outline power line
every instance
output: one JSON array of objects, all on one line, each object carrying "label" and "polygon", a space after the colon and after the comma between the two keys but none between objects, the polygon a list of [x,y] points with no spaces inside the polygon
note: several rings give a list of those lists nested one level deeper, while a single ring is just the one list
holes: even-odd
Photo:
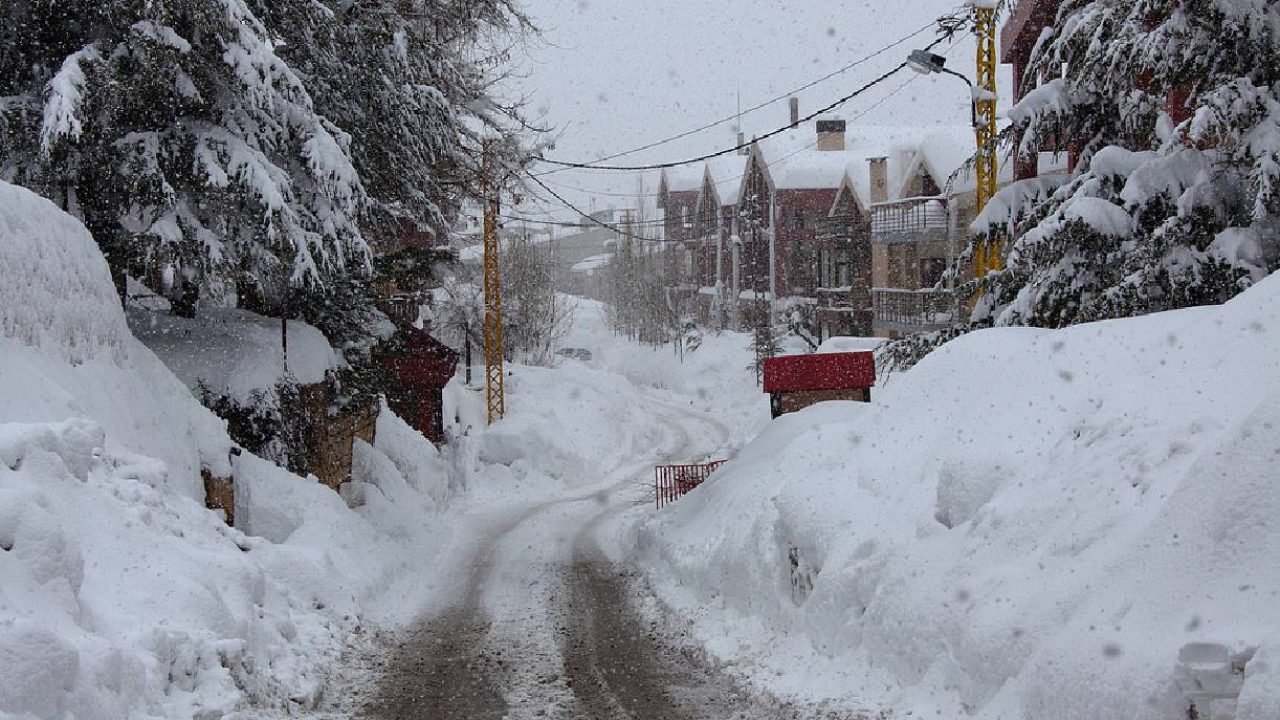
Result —
[{"label": "power line", "polygon": [[[753,106],[696,128],[648,144],[595,159],[592,163],[600,163],[662,146],[704,131],[711,129],[789,98],[861,65],[907,42],[935,26],[939,21],[932,21],[913,32],[855,61],[806,84]],[[553,170],[539,175],[546,175],[561,171]]]},{"label": "power line", "polygon": [[635,235],[590,216],[548,186],[539,178],[531,173],[525,173],[533,182],[541,187],[572,211],[593,223],[627,238],[644,242],[650,242],[654,240]]},{"label": "power line", "polygon": [[[601,197],[628,198],[656,198],[662,196],[658,193],[626,193],[595,190],[559,183],[552,182],[551,185],[560,189],[583,193]],[[910,78],[895,88],[882,98],[849,119],[851,123],[866,115],[900,93],[909,85],[919,79],[920,75],[913,74]],[[811,149],[816,145],[816,140],[772,162],[766,163],[766,167],[773,168],[779,166],[799,154]],[[720,185],[739,180],[747,174],[743,173],[718,179],[712,178],[712,185]],[[550,173],[537,173],[541,178]],[[955,47],[954,42],[949,50]]]},{"label": "power line", "polygon": [[[606,171],[620,171],[629,172],[666,169],[699,163],[738,151],[754,143],[768,139],[793,129],[794,125],[788,124],[754,139],[749,143],[744,142],[722,150],[685,160],[634,166],[600,165],[585,163],[568,162],[542,158],[541,161],[567,168]],[[904,61],[851,93],[822,108],[800,119],[798,123],[805,123],[836,108],[873,88],[908,66]],[[941,43],[942,38],[927,46],[926,50],[931,49]]]},{"label": "power line", "polygon": [[[585,224],[581,222],[541,220],[537,219],[517,216],[499,215],[498,217],[503,220],[509,222],[526,222],[532,225],[539,225],[561,227],[571,227],[580,228]],[[637,226],[659,226],[665,224],[665,219],[659,218],[646,220],[634,221],[630,224]]]},{"label": "power line", "polygon": [[[621,229],[599,221],[584,212],[568,201],[539,177],[548,173],[531,173],[526,170],[525,174],[567,208],[594,223],[620,234],[628,235]],[[919,79],[920,75],[913,75],[886,95],[850,118],[850,122],[860,119],[902,92],[912,83]],[[637,193],[633,194],[600,192],[569,186],[559,185],[564,189],[604,196],[632,198],[652,198],[659,196],[655,193]],[[769,168],[774,168],[784,164],[792,158],[811,149],[816,145],[814,141],[765,165]],[[550,225],[574,227],[581,227],[582,223],[571,223],[539,221],[526,218],[509,218],[516,221],[539,222]],[[712,185],[722,185],[745,177],[746,172],[734,176],[721,179],[712,179]],[[662,225],[666,219],[656,219],[649,221],[640,221],[640,224]],[[955,40],[941,53],[945,55],[954,49],[960,40]],[[877,83],[900,70],[901,66],[876,80]],[[945,36],[929,45],[928,50],[933,48],[945,41]],[[707,158],[728,154],[721,152]],[[771,136],[767,135],[755,140],[759,141]],[[542,210],[546,214],[550,215],[550,211]],[[545,198],[537,198],[544,202]]]}]

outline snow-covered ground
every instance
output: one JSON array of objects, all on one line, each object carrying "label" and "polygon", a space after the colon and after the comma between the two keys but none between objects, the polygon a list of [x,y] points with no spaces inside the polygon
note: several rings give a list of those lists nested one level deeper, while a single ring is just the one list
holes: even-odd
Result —
[{"label": "snow-covered ground", "polygon": [[[374,445],[358,444],[350,500],[247,454],[234,458],[222,423],[192,399],[193,377],[232,390],[218,366],[173,362],[181,380],[129,331],[100,253],[80,224],[26,191],[0,183],[0,654],[0,720],[76,717],[258,717],[326,706],[340,652],[366,630],[394,630],[447,601],[456,590],[465,549],[503,518],[629,480],[638,501],[651,463],[734,457],[707,485],[664,511],[620,507],[598,530],[605,551],[638,564],[661,599],[689,622],[695,637],[736,672],[775,693],[924,717],[1171,719],[1214,696],[1238,697],[1235,720],[1280,718],[1280,487],[1275,481],[1280,461],[1280,278],[1271,278],[1228,304],[1055,331],[1001,329],[967,335],[881,385],[872,404],[828,403],[768,424],[767,402],[754,383],[749,337],[708,333],[695,353],[645,348],[613,335],[597,302],[581,301],[566,346],[590,351],[553,368],[510,366],[507,420],[485,428],[482,393],[455,380],[445,394],[452,444],[440,453],[390,413],[381,415]],[[200,503],[201,471],[238,478],[238,530]],[[561,547],[579,515],[567,510],[522,530],[530,546]],[[488,598],[511,618],[522,594],[496,585]],[[503,551],[494,577],[515,576],[524,559]],[[182,326],[158,317],[154,344]],[[227,323],[251,332],[258,320],[238,316]],[[255,372],[275,373],[270,361],[256,357]],[[320,347],[314,371],[331,363]]]},{"label": "snow-covered ground", "polygon": [[[334,493],[247,454],[233,458],[223,422],[197,404],[189,389],[130,333],[101,254],[82,225],[25,190],[0,183],[0,388],[0,657],[0,718],[233,717],[246,706],[287,709],[313,705],[324,691],[323,669],[355,629],[370,620],[395,619],[413,611],[412,600],[396,603],[388,591],[407,568],[429,563],[449,532],[433,499],[448,470],[434,448],[386,414],[380,420],[377,444],[359,447],[359,478],[379,486],[353,511]],[[203,505],[202,469],[219,478],[236,474],[238,519],[255,537],[228,527]]]},{"label": "snow-covered ground", "polygon": [[[618,341],[605,328],[600,306],[584,302],[571,343],[594,351],[590,362],[566,361],[558,368],[510,367],[508,418],[492,428],[482,426],[483,394],[456,381],[445,391],[452,445],[441,453],[388,412],[379,417],[375,444],[357,443],[351,508],[339,495],[246,453],[235,458],[223,423],[197,403],[190,390],[199,382],[235,395],[270,383],[280,372],[273,325],[234,310],[186,322],[160,314],[133,318],[154,351],[131,334],[100,252],[82,225],[26,190],[0,183],[0,537],[0,719],[239,717],[290,715],[329,703],[343,649],[368,630],[398,629],[446,597],[457,582],[457,552],[498,516],[628,475],[656,454],[706,455],[717,445],[739,444],[768,417],[762,398],[725,380],[726,374],[750,378],[739,357],[746,341],[732,334],[709,338],[700,352],[683,357]],[[334,362],[307,326],[291,327],[291,372],[317,377]],[[237,478],[237,530],[202,506],[202,472]],[[677,421],[684,408],[718,408],[723,395],[734,413],[706,437],[691,438]],[[212,330],[208,357],[185,356],[176,335]]]},{"label": "snow-covered ground", "polygon": [[665,512],[642,517],[630,536],[630,552],[664,600],[691,621],[696,636],[739,672],[782,694],[830,696],[902,717],[1125,720],[1185,718],[1193,701],[1203,717],[1270,720],[1280,717],[1280,294],[1280,277],[1272,277],[1228,304],[1051,331],[1002,329],[973,333],[942,348],[915,368],[882,384],[872,404],[828,403],[774,422],[704,486]]}]

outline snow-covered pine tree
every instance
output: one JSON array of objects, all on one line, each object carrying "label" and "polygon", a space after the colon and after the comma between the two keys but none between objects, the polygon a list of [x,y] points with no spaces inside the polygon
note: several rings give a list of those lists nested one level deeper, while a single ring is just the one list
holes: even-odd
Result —
[{"label": "snow-covered pine tree", "polygon": [[303,80],[276,53],[277,38],[244,0],[16,0],[0,6],[0,26],[8,29],[0,55],[0,177],[34,188],[84,220],[102,246],[119,280],[126,272],[155,277],[160,284],[194,286],[210,271],[270,306],[281,301],[289,286],[314,284],[369,268],[369,254],[358,220],[367,194],[351,160],[349,136],[320,114]]},{"label": "snow-covered pine tree", "polygon": [[350,153],[369,199],[362,225],[374,246],[410,231],[445,234],[464,201],[479,200],[482,138],[488,139],[491,163],[508,171],[528,161],[529,153],[520,146],[515,130],[526,128],[517,105],[500,104],[492,90],[506,61],[506,44],[531,28],[528,21],[509,0],[249,0],[258,14],[282,43],[278,51],[305,80],[319,113],[350,134]]},{"label": "snow-covered pine tree", "polygon": [[974,227],[1014,238],[1006,270],[989,278],[988,293],[975,312],[975,321],[1056,327],[1086,321],[1223,301],[1275,269],[1280,259],[1280,62],[1280,5],[1268,0],[1064,0],[1056,22],[1039,43],[1025,79],[1056,78],[1031,92],[1011,113],[1016,126],[1026,132],[1020,151],[1027,154],[1065,137],[1080,154],[1076,174],[1064,180],[1026,180],[1003,189]]}]

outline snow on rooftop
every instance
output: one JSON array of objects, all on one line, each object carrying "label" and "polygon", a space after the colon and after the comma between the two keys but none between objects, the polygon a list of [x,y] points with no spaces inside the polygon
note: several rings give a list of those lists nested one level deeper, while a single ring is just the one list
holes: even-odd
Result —
[{"label": "snow on rooftop", "polygon": [[703,177],[702,168],[696,165],[662,169],[662,181],[668,192],[686,192],[697,191],[701,189]]},{"label": "snow on rooftop", "polygon": [[888,342],[886,338],[855,336],[833,336],[822,342],[817,349],[816,353],[842,353],[876,351]]},{"label": "snow on rooftop", "polygon": [[284,322],[288,329],[288,356],[286,365],[282,336],[282,320],[234,308],[202,308],[197,318],[189,319],[132,306],[128,317],[135,335],[157,355],[173,373],[194,391],[202,385],[214,392],[245,401],[256,391],[270,390],[288,375],[303,385],[324,382],[327,371],[340,366],[340,359],[321,332],[309,324],[296,320]]},{"label": "snow on rooftop", "polygon": [[609,265],[614,255],[612,252],[598,255],[587,257],[571,266],[570,271],[574,273],[584,273],[590,275],[595,271]]},{"label": "snow on rooftop", "polygon": [[739,199],[746,165],[746,156],[734,153],[713,158],[707,161],[704,167],[704,175],[711,180],[718,202],[719,206],[736,205]]}]

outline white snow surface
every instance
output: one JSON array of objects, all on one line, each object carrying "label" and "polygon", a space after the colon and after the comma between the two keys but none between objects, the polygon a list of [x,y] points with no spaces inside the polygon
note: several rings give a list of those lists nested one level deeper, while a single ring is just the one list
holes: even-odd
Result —
[{"label": "white snow surface", "polygon": [[[1280,649],[1280,401],[1280,277],[1271,277],[1227,304],[1048,331],[1006,327],[973,333],[942,347],[913,369],[882,384],[873,404],[825,403],[776,421],[697,491],[636,525],[630,551],[665,601],[691,621],[695,636],[738,671],[780,693],[837,697],[872,710],[891,709],[895,716],[1009,719],[1147,720],[1185,717],[1193,700],[1204,717],[1275,720],[1280,703],[1275,661]],[[1209,708],[1204,692],[1215,686],[1240,695],[1233,715],[1228,701]]]},{"label": "white snow surface", "polygon": [[[758,428],[767,408],[740,362],[747,340],[734,334],[707,337],[700,351],[678,359],[669,349],[643,350],[611,336],[599,305],[585,302],[570,342],[595,351],[591,362],[566,361],[559,369],[509,366],[508,417],[491,428],[483,426],[483,393],[456,380],[446,390],[447,429],[453,442],[440,451],[384,408],[373,445],[356,441],[353,478],[340,495],[246,453],[232,459],[224,424],[196,402],[189,388],[130,332],[101,252],[81,224],[27,190],[0,184],[0,491],[0,720],[87,718],[254,718],[304,715],[317,707],[354,632],[403,626],[449,593],[457,583],[445,569],[460,530],[506,511],[595,484],[673,441],[665,389],[679,386],[682,403],[735,407]],[[236,481],[236,529],[203,505],[202,468]],[[148,331],[208,333],[211,320],[181,321],[156,316]],[[169,358],[190,382],[198,362],[184,367],[176,347]],[[247,346],[232,332],[213,354]],[[228,323],[256,328],[260,320],[233,312]]]},{"label": "white snow surface", "polygon": [[0,384],[5,397],[0,406],[0,423],[54,423],[80,417],[110,429],[105,435],[106,450],[138,452],[162,461],[169,470],[156,480],[169,490],[190,497],[203,497],[198,473],[203,466],[225,476],[230,445],[220,420],[204,410],[154,356],[130,334],[106,264],[93,239],[81,224],[45,200],[16,186],[0,183],[0,336]]},{"label": "white snow surface", "polygon": [[[355,631],[406,624],[452,583],[439,569],[467,507],[474,502],[489,511],[558,492],[583,478],[556,477],[555,469],[581,468],[585,454],[635,446],[661,429],[661,418],[632,418],[635,393],[602,372],[561,372],[513,367],[511,417],[490,431],[479,422],[483,396],[454,382],[445,401],[454,442],[441,452],[388,411],[379,416],[375,443],[356,442],[353,480],[340,495],[246,453],[232,460],[224,424],[196,402],[190,390],[130,332],[101,254],[84,227],[50,203],[19,187],[0,185],[0,476],[0,720],[87,718],[255,718],[293,715],[318,705],[338,656]],[[236,529],[203,506],[202,468],[236,481]],[[571,421],[569,409],[544,413],[545,398],[569,398],[577,393],[593,402],[579,404],[578,434],[592,433],[591,441],[539,426],[540,435],[521,438],[525,428]],[[156,324],[176,333],[209,331],[208,320],[180,321],[157,317]],[[232,312],[229,323],[256,328],[260,320]],[[637,420],[625,426],[608,422],[614,417]]]},{"label": "white snow surface", "polygon": [[288,375],[302,385],[325,381],[326,372],[339,366],[342,361],[319,330],[301,321],[287,320],[287,365],[282,345],[282,321],[235,308],[201,307],[197,319],[182,318],[138,304],[130,307],[130,327],[139,339],[161,358],[167,367],[193,390],[202,385],[215,392],[245,401],[255,391],[271,390]]}]

